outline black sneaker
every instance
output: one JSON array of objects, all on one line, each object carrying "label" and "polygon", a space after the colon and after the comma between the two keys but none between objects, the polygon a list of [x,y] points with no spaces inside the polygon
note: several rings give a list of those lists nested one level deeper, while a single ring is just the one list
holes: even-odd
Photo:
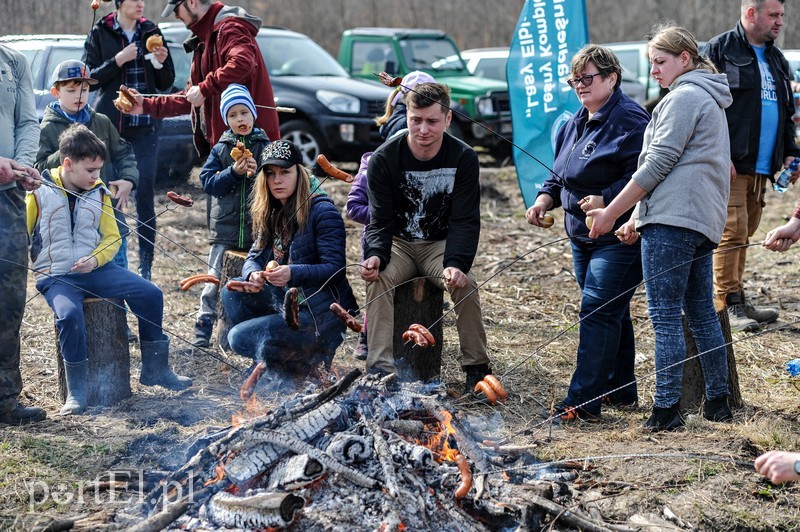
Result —
[{"label": "black sneaker", "polygon": [[210,346],[210,342],[213,329],[213,321],[201,318],[197,320],[195,327],[195,336],[192,342],[191,342],[194,347],[207,348]]},{"label": "black sneaker", "polygon": [[703,415],[707,420],[715,422],[727,422],[733,420],[733,416],[728,403],[728,396],[723,396],[712,400],[706,400],[704,404]]},{"label": "black sneaker", "polygon": [[671,407],[665,408],[653,407],[651,416],[645,424],[645,427],[650,429],[654,432],[667,431],[673,431],[678,429],[684,425],[684,421],[682,417],[677,403]]},{"label": "black sneaker", "polygon": [[466,380],[465,393],[468,394],[473,393],[477,383],[483,380],[485,376],[492,373],[492,371],[488,364],[480,364],[476,365],[462,366],[466,374]]}]

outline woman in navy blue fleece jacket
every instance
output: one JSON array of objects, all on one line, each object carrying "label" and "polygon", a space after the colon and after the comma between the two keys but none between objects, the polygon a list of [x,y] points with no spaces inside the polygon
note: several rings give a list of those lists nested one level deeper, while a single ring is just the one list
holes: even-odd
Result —
[{"label": "woman in navy blue fleece jacket", "polygon": [[[358,307],[345,274],[345,227],[340,214],[330,198],[312,191],[310,184],[310,173],[302,164],[302,156],[297,146],[281,139],[268,145],[262,152],[251,211],[255,241],[243,268],[242,279],[259,285],[262,289],[256,293],[240,293],[223,288],[222,299],[225,310],[235,324],[227,336],[231,347],[238,354],[253,358],[256,362],[264,360],[272,370],[301,374],[310,372],[319,361],[329,365],[337,348],[342,342],[345,325],[328,309],[335,301],[352,313]],[[285,292],[293,286],[299,290],[299,329],[293,330],[288,325],[282,311]],[[278,265],[267,265],[274,260]]]},{"label": "woman in navy blue fleece jacket", "polygon": [[588,44],[573,57],[570,82],[583,106],[558,132],[553,172],[526,213],[529,223],[541,227],[545,211],[560,207],[565,210],[565,228],[571,240],[575,275],[582,291],[580,333],[576,366],[566,398],[558,404],[556,413],[561,421],[571,421],[580,418],[595,419],[600,417],[602,402],[620,405],[636,404],[638,399],[634,370],[635,344],[629,304],[635,287],[642,279],[640,247],[635,234],[622,243],[613,233],[594,240],[589,238],[585,210],[607,206],[625,186],[635,170],[649,116],[645,110],[620,90],[621,67],[617,58],[608,48]]}]

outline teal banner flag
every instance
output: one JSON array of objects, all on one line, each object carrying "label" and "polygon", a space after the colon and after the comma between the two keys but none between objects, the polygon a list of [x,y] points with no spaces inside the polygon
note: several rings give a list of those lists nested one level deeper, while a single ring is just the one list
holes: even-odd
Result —
[{"label": "teal banner flag", "polygon": [[554,139],[559,128],[580,106],[577,97],[566,81],[570,76],[571,60],[575,53],[588,42],[588,31],[585,0],[527,0],[522,10],[511,45],[507,67],[507,75],[512,117],[514,148],[513,155],[520,187],[526,208],[533,204],[541,184],[549,177],[554,157]]}]

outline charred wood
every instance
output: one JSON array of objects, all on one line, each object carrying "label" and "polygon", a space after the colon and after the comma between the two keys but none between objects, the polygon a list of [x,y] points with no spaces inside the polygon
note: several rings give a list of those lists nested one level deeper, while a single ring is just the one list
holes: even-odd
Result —
[{"label": "charred wood", "polygon": [[275,431],[263,431],[253,437],[263,442],[278,446],[284,447],[289,450],[298,454],[305,453],[319,461],[330,471],[340,474],[345,478],[358,485],[369,488],[377,488],[380,484],[378,481],[363,474],[338,462],[322,451],[305,442],[286,434]]},{"label": "charred wood", "polygon": [[373,443],[371,438],[367,438],[359,435],[346,433],[337,433],[331,439],[326,448],[326,452],[338,461],[349,464],[362,462],[368,459],[372,454]]},{"label": "charred wood", "polygon": [[398,493],[398,481],[393,460],[391,451],[387,442],[384,438],[380,427],[376,422],[365,419],[365,426],[372,437],[375,454],[379,461],[384,479],[383,488],[393,497],[397,497]]},{"label": "charred wood", "polygon": [[152,515],[140,523],[127,529],[130,532],[157,532],[162,530],[168,526],[185,513],[192,503],[192,496],[184,498],[177,502],[166,505],[163,510]]},{"label": "charred wood", "polygon": [[215,524],[220,526],[251,529],[274,528],[283,528],[289,525],[294,518],[296,512],[305,505],[305,499],[293,494],[261,491],[252,493],[248,492],[245,496],[239,497],[223,491],[215,494],[205,506],[205,516]]},{"label": "charred wood", "polygon": [[304,454],[300,455],[295,455],[277,465],[270,474],[267,484],[267,489],[296,490],[320,478],[325,472],[325,467],[319,461]]}]

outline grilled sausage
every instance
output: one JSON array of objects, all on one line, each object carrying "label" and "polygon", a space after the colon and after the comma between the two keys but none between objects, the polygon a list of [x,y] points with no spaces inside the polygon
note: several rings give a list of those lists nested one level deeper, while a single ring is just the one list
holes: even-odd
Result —
[{"label": "grilled sausage", "polygon": [[476,385],[474,389],[475,393],[483,393],[486,397],[489,402],[493,405],[497,405],[497,395],[488,383],[484,381],[479,381]]},{"label": "grilled sausage", "polygon": [[398,87],[402,82],[402,77],[394,77],[384,71],[379,74],[378,76],[381,83],[389,87]]},{"label": "grilled sausage", "polygon": [[193,286],[200,283],[212,283],[218,285],[220,283],[219,279],[212,275],[206,274],[202,274],[198,275],[194,275],[182,280],[180,283],[181,290],[186,291]]},{"label": "grilled sausage", "polygon": [[351,330],[358,333],[362,332],[363,327],[361,323],[356,320],[338,303],[335,302],[330,305],[330,309],[337,318],[339,319]]},{"label": "grilled sausage", "polygon": [[168,191],[166,195],[168,199],[180,205],[190,207],[193,205],[193,201],[191,197],[181,195],[173,191]]},{"label": "grilled sausage", "polygon": [[284,300],[284,311],[286,323],[292,330],[299,330],[299,290],[295,287],[287,289]]},{"label": "grilled sausage", "polygon": [[434,337],[427,328],[422,325],[417,323],[412,323],[414,324],[409,325],[408,330],[413,331],[420,332],[427,341],[430,346],[435,346],[436,342]]},{"label": "grilled sausage", "polygon": [[429,345],[427,339],[420,332],[412,330],[406,330],[402,335],[402,340],[410,341],[414,343],[418,346],[422,348],[427,348]]},{"label": "grilled sausage", "polygon": [[465,457],[461,454],[456,455],[456,463],[459,469],[461,476],[461,481],[458,485],[454,493],[455,499],[460,500],[465,498],[472,486],[472,475],[469,464]]},{"label": "grilled sausage", "polygon": [[492,389],[495,393],[497,397],[501,402],[505,403],[507,398],[507,393],[498,378],[491,374],[489,374],[484,377],[483,381],[487,383]]},{"label": "grilled sausage", "polygon": [[231,280],[225,285],[229,290],[244,293],[256,293],[261,292],[262,286],[256,283],[245,281]]},{"label": "grilled sausage", "polygon": [[256,385],[267,369],[267,365],[264,361],[260,361],[256,366],[248,377],[241,386],[239,394],[241,399],[246,402],[252,397],[254,389]]},{"label": "grilled sausage", "polygon": [[333,166],[323,154],[319,154],[317,157],[317,162],[322,170],[328,175],[336,179],[347,183],[351,183],[354,181],[354,177],[350,174]]}]

